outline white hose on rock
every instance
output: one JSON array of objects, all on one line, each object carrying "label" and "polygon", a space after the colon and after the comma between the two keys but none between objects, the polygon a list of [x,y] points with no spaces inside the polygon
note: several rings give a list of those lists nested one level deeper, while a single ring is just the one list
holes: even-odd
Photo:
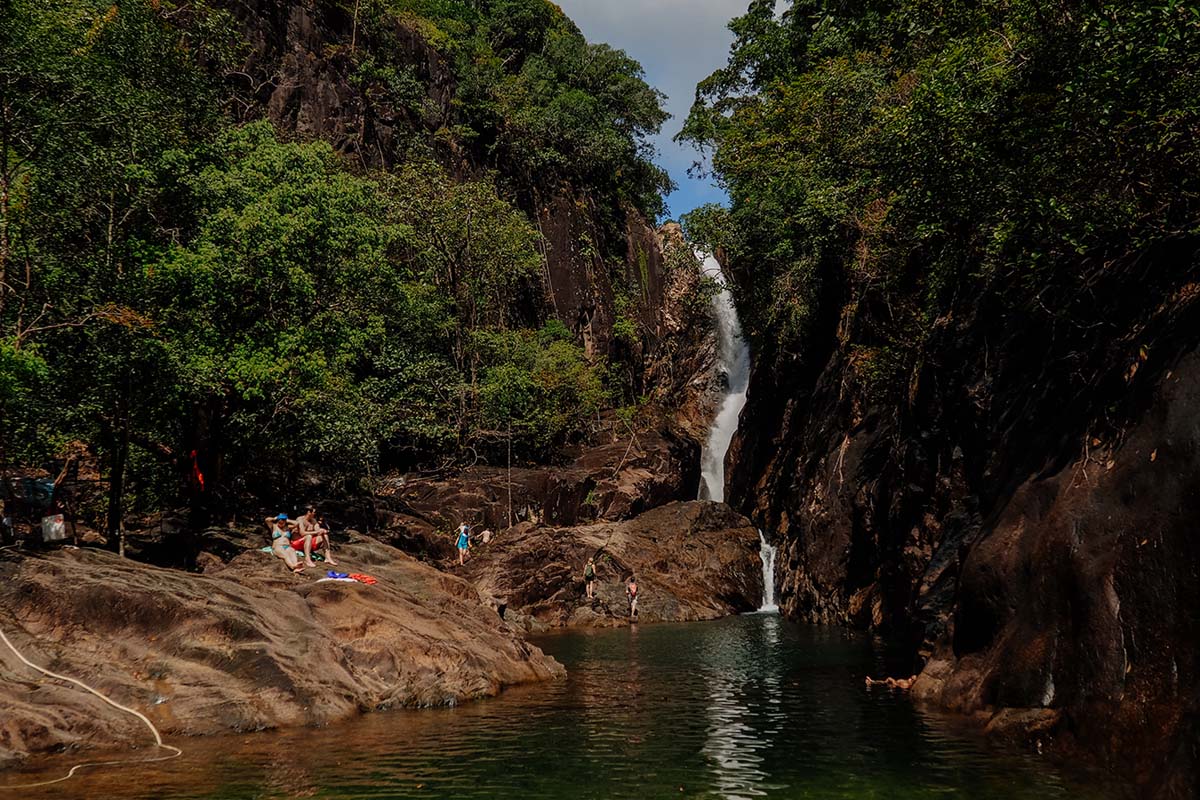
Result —
[{"label": "white hose on rock", "polygon": [[125,759],[109,761],[84,762],[71,767],[67,774],[57,779],[26,784],[0,785],[0,791],[32,788],[56,784],[70,779],[77,771],[88,767],[109,766],[136,763],[151,763],[169,760],[181,756],[183,752],[180,748],[163,743],[161,735],[150,719],[135,709],[122,705],[77,679],[52,672],[28,660],[9,640],[2,628],[0,628],[0,639],[17,657],[25,665],[49,677],[76,685],[99,698],[108,704],[138,718],[148,727],[154,738],[156,747],[169,751],[168,755],[138,759]]}]

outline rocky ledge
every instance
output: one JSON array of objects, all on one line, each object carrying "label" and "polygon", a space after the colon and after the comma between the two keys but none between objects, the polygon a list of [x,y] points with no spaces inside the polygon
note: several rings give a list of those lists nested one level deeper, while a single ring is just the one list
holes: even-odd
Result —
[{"label": "rocky ledge", "polygon": [[[561,677],[564,669],[557,662],[509,631],[468,582],[436,570],[378,542],[356,537],[338,553],[341,570],[371,574],[378,584],[318,582],[313,574],[292,575],[270,554],[249,551],[200,575],[144,565],[98,550],[63,551],[47,556],[0,564],[0,625],[26,657],[50,670],[75,676],[122,703],[143,710],[166,735],[190,735],[328,723],[366,711],[393,707],[447,705],[498,693],[504,686]],[[77,689],[40,677],[0,646],[0,763],[33,753],[76,746],[122,746],[145,742],[146,732],[139,722]]]},{"label": "rocky ledge", "polygon": [[[506,618],[532,631],[548,627],[617,625],[628,621],[624,580],[634,573],[639,585],[639,617],[642,622],[708,620],[755,609],[762,604],[762,576],[758,533],[748,520],[720,502],[694,501],[673,503],[648,511],[631,520],[562,528],[523,523],[501,532],[491,543],[473,549],[470,561],[458,573],[473,581],[480,592],[506,605]],[[588,557],[596,558],[597,576],[594,601],[587,601],[581,576]]]}]

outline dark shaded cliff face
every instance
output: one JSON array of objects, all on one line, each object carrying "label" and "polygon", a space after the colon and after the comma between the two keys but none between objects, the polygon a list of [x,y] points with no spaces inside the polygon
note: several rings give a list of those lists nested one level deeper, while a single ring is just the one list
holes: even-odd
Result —
[{"label": "dark shaded cliff face", "polygon": [[830,279],[802,357],[769,342],[760,349],[730,467],[732,504],[772,533],[780,545],[780,601],[785,613],[797,619],[875,629],[910,642],[918,695],[959,711],[992,717],[994,730],[1080,743],[1169,797],[1195,785],[1197,688],[1200,671],[1200,542],[1195,533],[1200,514],[1200,314],[1196,240],[1183,237],[1117,262],[1080,266],[1078,283],[1014,304],[1012,286],[965,298],[937,322],[902,397],[882,398],[871,392],[859,354],[848,343],[887,311],[861,288]]}]

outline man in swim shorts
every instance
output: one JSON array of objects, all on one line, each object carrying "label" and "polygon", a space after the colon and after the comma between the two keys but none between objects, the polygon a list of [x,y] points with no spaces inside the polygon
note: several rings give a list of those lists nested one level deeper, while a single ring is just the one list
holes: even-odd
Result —
[{"label": "man in swim shorts", "polygon": [[325,549],[324,556],[326,564],[336,567],[337,563],[332,557],[331,550],[331,543],[328,529],[322,526],[316,515],[316,509],[312,506],[307,506],[304,514],[296,523],[298,533],[291,543],[292,547],[304,553],[305,565],[311,567],[315,566],[311,555],[314,548],[323,545]]},{"label": "man in swim shorts", "polygon": [[884,686],[890,689],[896,689],[902,691],[906,691],[910,690],[917,677],[915,674],[908,678],[900,678],[886,677],[882,679],[874,679],[868,676],[864,679],[867,687],[878,686]]}]

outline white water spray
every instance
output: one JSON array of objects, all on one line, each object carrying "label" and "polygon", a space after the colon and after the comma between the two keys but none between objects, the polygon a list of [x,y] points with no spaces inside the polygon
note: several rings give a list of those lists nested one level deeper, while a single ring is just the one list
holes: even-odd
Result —
[{"label": "white water spray", "polygon": [[760,529],[760,557],[762,561],[763,581],[763,601],[759,612],[778,612],[778,607],[775,592],[775,572],[776,548],[767,541],[762,531]]},{"label": "white water spray", "polygon": [[[744,338],[734,302],[719,263],[711,256],[703,256],[703,272],[718,282],[721,288],[713,299],[713,308],[718,327],[719,366],[726,377],[726,391],[710,432],[707,444],[702,451],[702,471],[698,497],[702,500],[725,501],[725,458],[739,423],[741,411],[745,405],[750,369],[750,352]],[[776,548],[768,543],[763,533],[759,531],[763,578],[763,603],[758,611],[774,613],[778,610],[775,595],[774,579]]]},{"label": "white water spray", "polygon": [[745,404],[750,368],[750,356],[749,349],[743,338],[739,318],[720,266],[713,256],[704,256],[703,273],[719,282],[721,289],[713,299],[713,309],[718,325],[719,367],[726,376],[727,388],[702,455],[702,477],[698,498],[723,502],[725,495],[724,461],[733,436],[737,429],[740,415]]}]

